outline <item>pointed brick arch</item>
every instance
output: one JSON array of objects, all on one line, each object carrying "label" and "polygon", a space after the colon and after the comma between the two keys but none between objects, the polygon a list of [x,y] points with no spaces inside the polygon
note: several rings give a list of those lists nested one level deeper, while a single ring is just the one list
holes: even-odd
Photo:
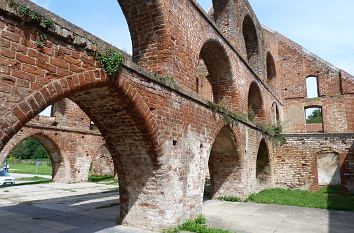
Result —
[{"label": "pointed brick arch", "polygon": [[264,104],[262,95],[259,87],[257,83],[256,82],[252,82],[249,88],[248,97],[248,111],[250,119],[254,118],[257,120],[263,121],[265,118]]},{"label": "pointed brick arch", "polygon": [[39,130],[38,132],[31,132],[33,131],[25,132],[20,132],[7,143],[5,147],[0,152],[0,163],[6,159],[6,158],[17,145],[21,143],[25,140],[29,138],[34,138],[42,144],[49,154],[52,166],[52,180],[55,182],[67,182],[70,175],[70,164],[69,159],[63,156],[59,147],[54,138],[44,132]]},{"label": "pointed brick arch", "polygon": [[237,33],[237,15],[235,14],[236,10],[236,5],[235,1],[229,0],[222,1],[218,0],[213,0],[213,13],[214,19],[219,28],[221,29],[224,34],[230,41],[234,42],[236,41]]},{"label": "pointed brick arch", "polygon": [[266,62],[267,74],[267,78],[268,82],[273,81],[274,78],[276,78],[277,74],[275,62],[273,57],[271,53],[269,52],[267,53]]},{"label": "pointed brick arch", "polygon": [[212,90],[212,98],[207,98],[206,96],[203,96],[205,93],[199,93],[204,97],[211,101],[218,103],[222,103],[228,106],[232,105],[231,104],[231,98],[233,82],[232,77],[232,73],[230,61],[226,51],[220,43],[216,40],[210,39],[205,42],[200,50],[199,59],[202,60],[204,65],[205,65],[206,77],[199,77],[206,79],[210,89]]},{"label": "pointed brick arch", "polygon": [[262,139],[259,146],[257,155],[256,166],[256,176],[257,180],[260,185],[268,185],[271,181],[272,172],[270,156],[270,152],[267,144],[265,140],[266,139]]},{"label": "pointed brick arch", "polygon": [[155,72],[163,72],[161,64],[167,64],[170,60],[172,49],[168,49],[173,45],[170,43],[165,43],[170,40],[169,28],[166,27],[167,23],[166,7],[161,0],[142,1],[140,0],[118,0],[127,21],[129,27],[132,40],[133,52],[133,61],[140,65],[142,67]]},{"label": "pointed brick arch", "polygon": [[242,176],[242,159],[238,143],[239,143],[234,132],[236,130],[229,126],[223,126],[218,132],[213,142],[209,158],[208,165],[209,169],[211,190],[210,197],[214,199],[222,196],[233,195],[239,196],[242,192],[241,184]]},{"label": "pointed brick arch", "polygon": [[258,68],[260,60],[260,48],[259,39],[257,33],[256,27],[252,18],[250,15],[246,15],[243,21],[242,28],[242,32],[244,40],[246,51],[247,58],[251,67],[256,70]]}]

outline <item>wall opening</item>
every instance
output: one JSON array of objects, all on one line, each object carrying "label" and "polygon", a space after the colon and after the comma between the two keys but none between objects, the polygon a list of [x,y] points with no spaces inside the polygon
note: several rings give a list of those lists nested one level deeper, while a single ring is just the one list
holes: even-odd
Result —
[{"label": "wall opening", "polygon": [[267,77],[268,81],[272,81],[276,76],[277,75],[275,63],[274,59],[270,52],[267,53],[266,63],[267,73]]},{"label": "wall opening", "polygon": [[198,77],[196,80],[196,89],[197,93],[203,97],[205,99],[209,101],[214,101],[212,84],[210,82],[210,78],[208,70],[203,60],[201,59],[199,59],[198,72]]},{"label": "wall opening", "polygon": [[[3,162],[9,164],[10,168],[10,172],[27,174],[31,174],[35,176],[45,177],[46,178],[39,178],[31,180],[27,180],[26,182],[35,181],[41,181],[54,179],[57,175],[61,161],[59,153],[59,150],[51,140],[42,135],[34,135],[26,138],[16,145],[12,149]],[[25,182],[20,179],[18,183]],[[46,176],[51,176],[49,178]]]},{"label": "wall opening", "polygon": [[321,152],[323,153],[318,153],[317,158],[317,162],[318,182],[319,186],[337,186],[341,185],[341,179],[339,161],[339,154],[334,152]]},{"label": "wall opening", "polygon": [[306,78],[306,94],[307,98],[315,98],[319,97],[319,93],[318,78],[314,76],[310,76]]},{"label": "wall opening", "polygon": [[210,177],[206,176],[206,184],[204,193],[207,200],[208,199],[215,198],[233,193],[234,194],[238,192],[237,185],[241,184],[241,169],[240,158],[238,154],[236,146],[235,137],[230,127],[226,126],[221,129],[216,137],[214,142],[212,146],[211,153],[209,159],[208,165],[209,169],[209,176]]},{"label": "wall opening", "polygon": [[256,177],[259,184],[266,184],[270,183],[271,179],[271,167],[269,151],[268,147],[264,139],[261,140],[258,151],[256,165]]},{"label": "wall opening", "polygon": [[256,69],[258,66],[259,60],[258,62],[259,56],[259,42],[255,25],[251,17],[252,16],[246,15],[244,19],[243,24],[242,31],[246,50],[247,58],[250,64],[253,69]]},{"label": "wall opening", "polygon": [[256,82],[252,82],[249,89],[248,98],[248,116],[251,121],[256,120],[260,120],[260,121],[264,120],[264,119],[263,99],[259,87]]},{"label": "wall opening", "polygon": [[212,10],[213,5],[213,1],[211,0],[197,0],[196,2],[200,5],[205,12],[208,13]]},{"label": "wall opening", "polygon": [[313,107],[309,107],[305,108],[305,118],[306,128],[306,132],[311,133],[320,132],[324,132],[323,117],[322,107],[319,107],[315,106]]},{"label": "wall opening", "polygon": [[275,124],[280,124],[280,115],[278,106],[276,102],[275,101],[272,105],[272,123]]},{"label": "wall opening", "polygon": [[198,85],[199,85],[196,89],[201,96],[210,101],[217,103],[222,103],[226,106],[230,106],[231,104],[232,75],[231,70],[231,65],[229,59],[225,50],[220,43],[214,40],[208,40],[203,46],[200,52],[199,59],[199,63],[197,68],[198,78]]},{"label": "wall opening", "polygon": [[54,115],[54,109],[53,105],[49,105],[51,106],[46,107],[43,111],[38,114],[38,115],[48,117],[53,117]]}]

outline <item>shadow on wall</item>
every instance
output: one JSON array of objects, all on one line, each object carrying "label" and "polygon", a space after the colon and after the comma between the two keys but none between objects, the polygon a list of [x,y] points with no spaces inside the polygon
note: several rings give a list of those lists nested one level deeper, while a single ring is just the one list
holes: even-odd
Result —
[{"label": "shadow on wall", "polygon": [[270,156],[268,147],[265,141],[265,139],[262,139],[258,150],[256,164],[256,174],[257,182],[258,184],[261,189],[269,187],[271,183],[271,176],[272,174],[271,169]]},{"label": "shadow on wall", "polygon": [[232,130],[229,126],[226,126],[221,129],[216,137],[214,142],[212,146],[211,152],[208,163],[210,178],[210,184],[208,183],[208,179],[206,179],[206,186],[204,191],[205,199],[214,199],[226,195],[234,195],[238,196],[240,190],[239,186],[241,182],[241,168],[240,157],[237,148],[235,136]]}]

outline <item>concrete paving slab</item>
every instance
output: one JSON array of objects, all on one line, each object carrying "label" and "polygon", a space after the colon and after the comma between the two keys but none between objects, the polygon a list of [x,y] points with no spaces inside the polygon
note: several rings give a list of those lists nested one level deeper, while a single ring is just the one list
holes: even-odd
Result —
[{"label": "concrete paving slab", "polygon": [[354,233],[354,212],[350,211],[337,211],[318,209],[287,206],[250,203],[236,203],[217,201],[206,201],[203,207],[203,213],[207,220],[208,225],[219,228],[229,229],[234,232],[241,233],[327,233],[342,232],[345,233]]},{"label": "concrete paving slab", "polygon": [[[119,198],[117,190],[117,186],[91,183],[73,184],[62,184],[51,183],[36,185],[6,187],[6,189],[0,188],[0,233],[21,233],[25,232],[46,233],[149,233],[149,231],[121,226],[117,226],[116,222],[119,212]],[[226,229],[238,233],[354,233],[354,212],[334,211],[286,206],[249,203],[233,203],[213,200],[204,203],[203,212],[209,226]]]}]

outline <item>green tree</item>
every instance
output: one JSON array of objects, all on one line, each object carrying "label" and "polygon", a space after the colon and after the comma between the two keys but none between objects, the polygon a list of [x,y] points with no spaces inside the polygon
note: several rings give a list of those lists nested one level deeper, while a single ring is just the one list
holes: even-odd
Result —
[{"label": "green tree", "polygon": [[44,159],[49,158],[49,155],[44,146],[37,140],[33,138],[29,137],[17,145],[15,147],[10,153],[10,157],[11,155],[17,159]]},{"label": "green tree", "polygon": [[315,109],[317,110],[314,110],[311,114],[307,116],[306,121],[307,124],[320,123],[324,122],[323,121],[322,112],[320,109]]}]

